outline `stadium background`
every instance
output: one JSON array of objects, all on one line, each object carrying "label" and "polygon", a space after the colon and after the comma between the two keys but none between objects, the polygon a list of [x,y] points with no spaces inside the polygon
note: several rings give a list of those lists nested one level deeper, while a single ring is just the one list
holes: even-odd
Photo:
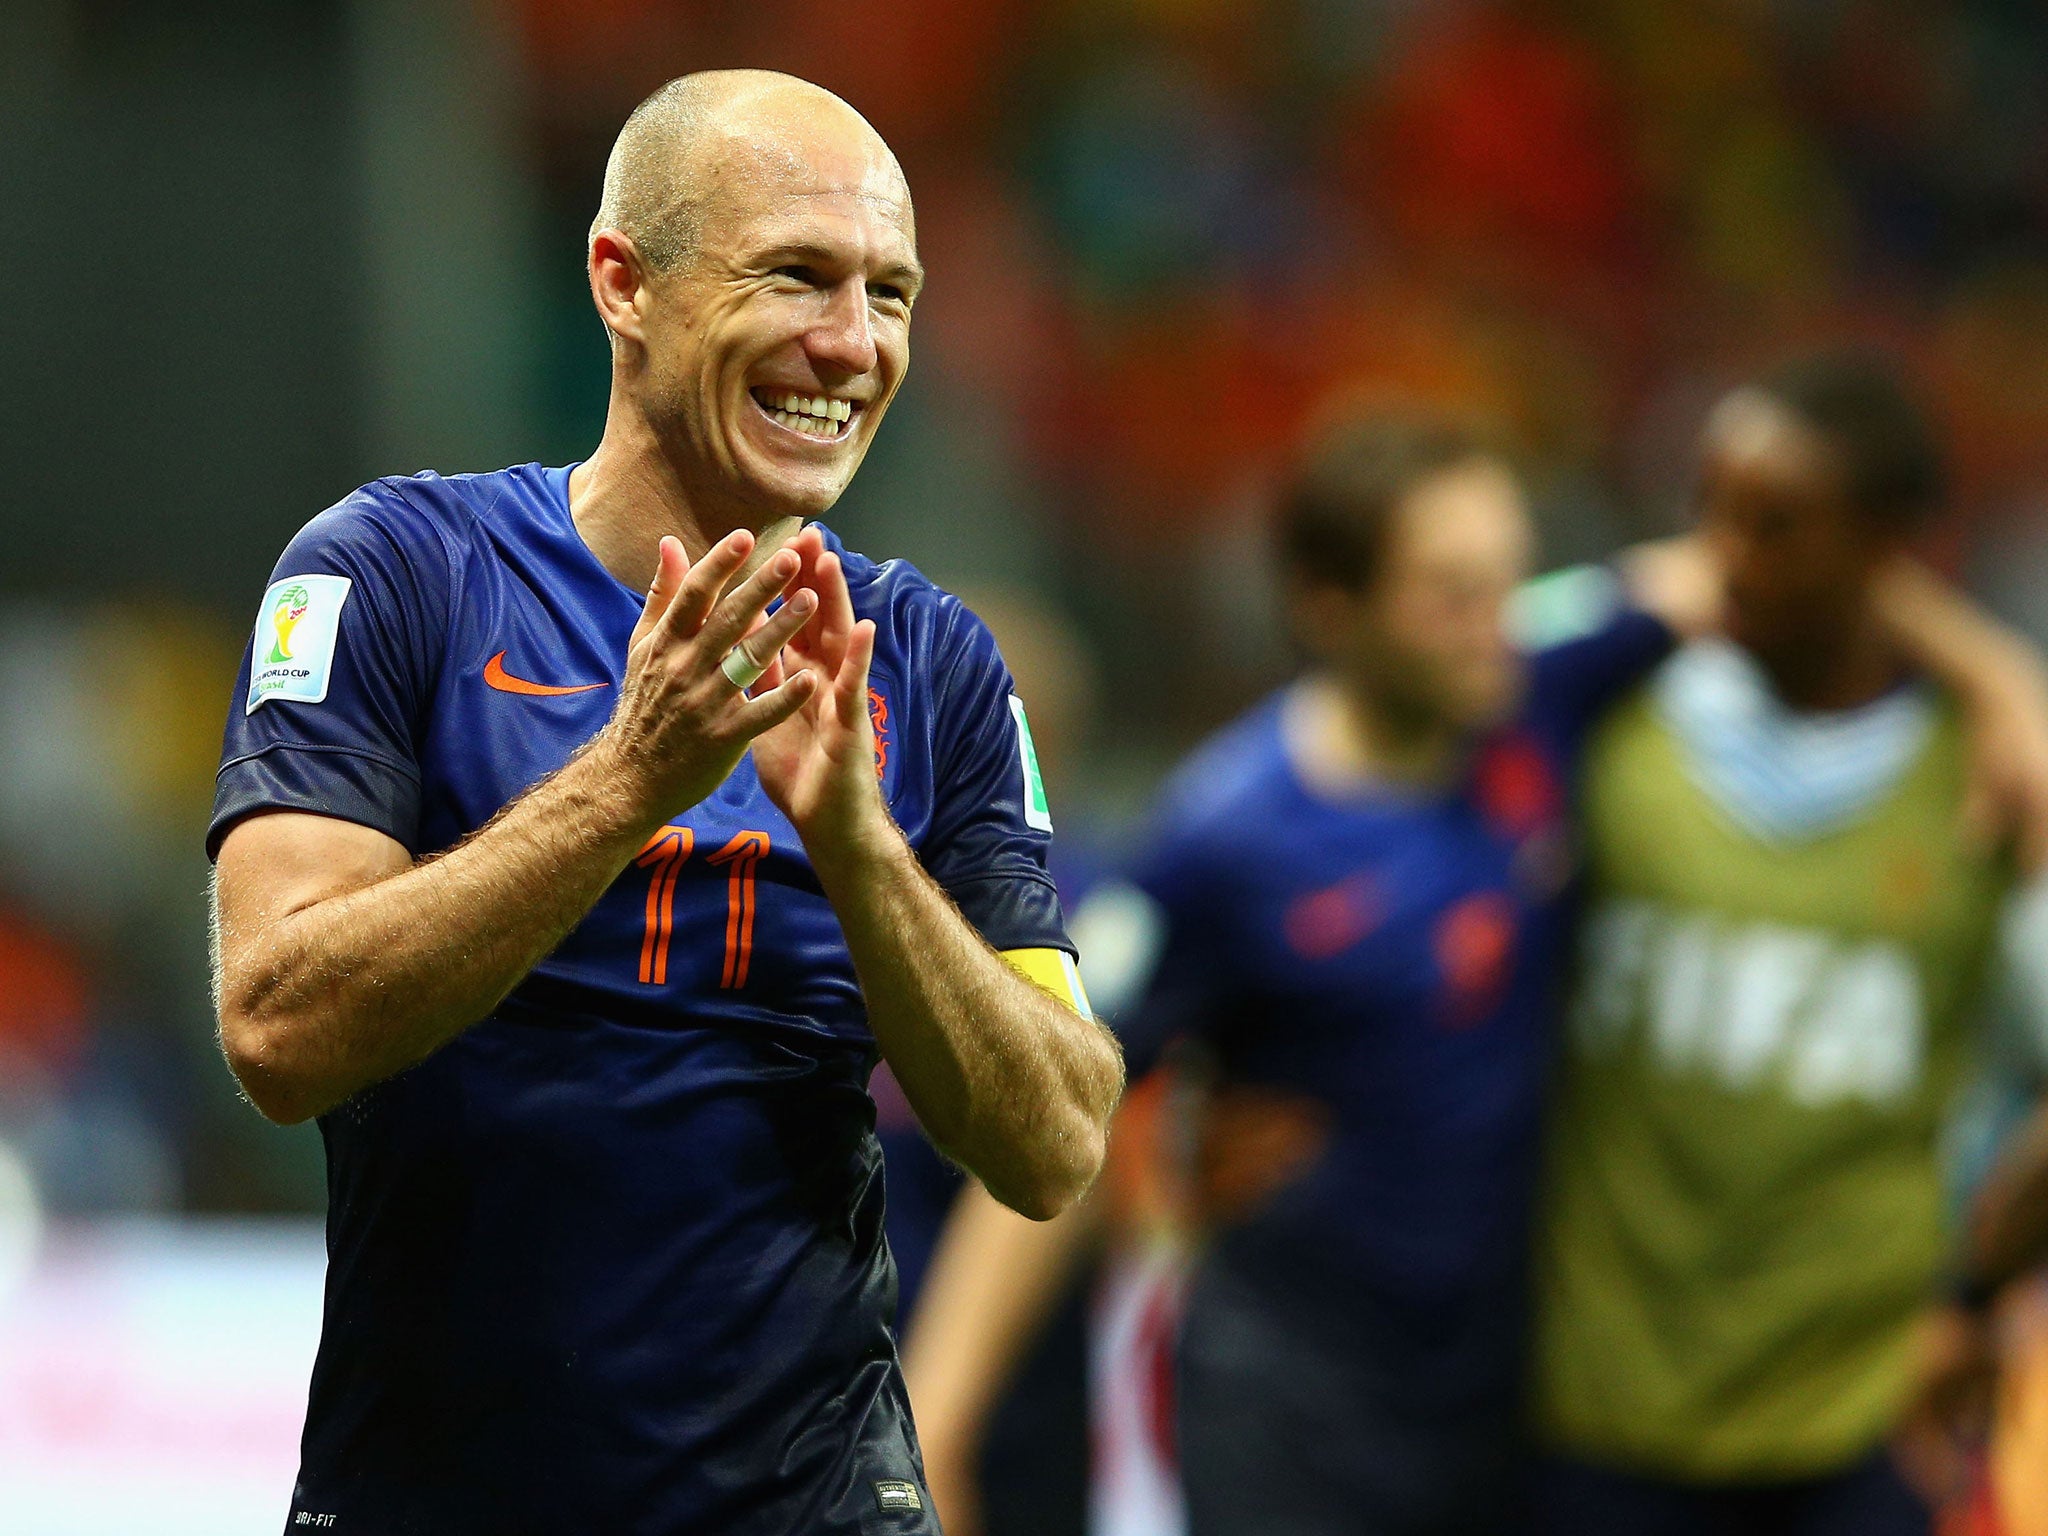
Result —
[{"label": "stadium background", "polygon": [[97,1531],[146,1508],[157,1532],[265,1530],[283,1504],[317,1305],[318,1135],[270,1129],[238,1101],[213,1049],[205,978],[202,831],[235,654],[276,551],[306,517],[377,474],[579,458],[601,428],[606,360],[581,270],[607,143],[634,101],[673,73],[729,63],[785,68],[836,89],[871,118],[907,166],[932,286],[919,308],[912,377],[834,525],[871,554],[908,556],[940,581],[1043,609],[1069,630],[1070,741],[1054,787],[1063,824],[1110,843],[1175,753],[1284,673],[1263,566],[1260,487],[1301,424],[1332,397],[1427,398],[1478,414],[1513,441],[1532,480],[1551,562],[1590,557],[1682,518],[1692,431],[1719,388],[1791,347],[1854,339],[1905,358],[1954,437],[1957,493],[1935,554],[2003,614],[2048,641],[2048,13],[2022,0],[1530,0],[1505,5],[1416,0],[920,0],[799,7],[664,0],[8,0],[0,69],[0,683],[0,1530]]}]

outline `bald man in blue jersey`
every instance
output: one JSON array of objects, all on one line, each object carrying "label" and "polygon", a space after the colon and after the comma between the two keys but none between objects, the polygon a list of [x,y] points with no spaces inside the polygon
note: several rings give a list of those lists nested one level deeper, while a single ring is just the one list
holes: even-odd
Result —
[{"label": "bald man in blue jersey", "polygon": [[289,1530],[494,1536],[935,1531],[888,1323],[894,1301],[867,1076],[881,1055],[935,1139],[1015,1210],[1042,1219],[1076,1200],[1097,1172],[1122,1072],[1115,1042],[1088,1017],[1045,859],[1052,830],[1023,709],[986,628],[907,566],[866,561],[813,525],[851,478],[903,376],[920,272],[907,187],[887,146],[837,97],[788,77],[741,71],[672,81],[634,112],[612,154],[587,259],[592,292],[612,342],[612,391],[604,440],[582,465],[377,481],[312,520],[288,546],[264,598],[230,717],[213,822],[218,1013],[226,1057],[255,1106],[283,1123],[318,1117],[329,1154],[331,1270]]}]

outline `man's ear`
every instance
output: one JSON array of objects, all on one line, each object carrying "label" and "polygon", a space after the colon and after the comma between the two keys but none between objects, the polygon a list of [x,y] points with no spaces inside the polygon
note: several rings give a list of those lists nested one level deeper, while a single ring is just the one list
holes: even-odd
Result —
[{"label": "man's ear", "polygon": [[638,343],[644,340],[644,310],[648,291],[646,264],[633,239],[621,231],[609,228],[598,231],[592,238],[588,258],[588,276],[593,299],[603,323],[614,338]]}]

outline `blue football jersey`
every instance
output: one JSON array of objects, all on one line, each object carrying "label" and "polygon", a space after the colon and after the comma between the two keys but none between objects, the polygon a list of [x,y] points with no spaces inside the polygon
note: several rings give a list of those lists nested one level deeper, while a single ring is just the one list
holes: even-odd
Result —
[{"label": "blue football jersey", "polygon": [[1475,744],[1463,780],[1439,794],[1374,787],[1337,800],[1302,783],[1282,738],[1283,695],[1266,701],[1201,748],[1170,781],[1134,878],[1161,908],[1165,941],[1148,995],[1117,1022],[1135,1075],[1175,1036],[1205,1041],[1223,1078],[1306,1094],[1326,1108],[1330,1135],[1321,1157],[1217,1243],[1216,1254],[1276,1294],[1325,1317],[1353,1317],[1376,1298],[1403,1321],[1361,1332],[1454,1342],[1462,1314],[1486,1314],[1470,1348],[1489,1359],[1443,1373],[1444,1390],[1490,1376],[1512,1350],[1495,1327],[1504,1299],[1518,1295],[1535,1166],[1540,1102],[1575,876],[1570,803],[1582,743],[1596,714],[1669,649],[1669,632],[1644,614],[1624,614],[1597,632],[1532,656],[1520,712]]},{"label": "blue football jersey", "polygon": [[[867,1082],[877,1057],[848,950],[793,828],[769,802],[747,757],[716,793],[659,831],[583,921],[488,1017],[420,1064],[321,1117],[329,1168],[329,1280],[289,1530],[498,1535],[935,1531],[890,1329],[895,1278],[883,1232],[881,1167]],[[609,719],[643,597],[600,566],[569,517],[566,469],[530,465],[488,475],[380,480],[308,523],[279,560],[231,706],[208,851],[243,817],[272,807],[315,812],[376,827],[419,856],[453,845],[563,763]],[[856,612],[879,626],[869,702],[881,788],[910,845],[970,922],[997,948],[1070,947],[1047,863],[1050,823],[1009,675],[985,626],[905,563],[871,563],[826,536],[845,563]]]}]

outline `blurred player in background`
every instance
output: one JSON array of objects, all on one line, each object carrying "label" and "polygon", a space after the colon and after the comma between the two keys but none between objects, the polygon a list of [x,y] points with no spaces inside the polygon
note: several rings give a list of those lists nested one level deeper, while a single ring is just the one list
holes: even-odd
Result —
[{"label": "blurred player in background", "polygon": [[935,1531],[898,1369],[869,1074],[880,1052],[926,1128],[997,1197],[1038,1218],[1071,1203],[1093,1179],[1122,1077],[1115,1042],[1086,1016],[1046,858],[1052,828],[1023,710],[986,627],[904,565],[875,565],[802,521],[832,505],[857,467],[907,367],[909,315],[922,278],[903,174],[872,128],[835,96],[785,76],[736,71],[672,81],[632,114],[613,151],[587,257],[592,292],[613,342],[606,434],[584,465],[376,482],[309,523],[278,563],[231,714],[208,851],[218,854],[216,966],[222,1045],[252,1101],[275,1120],[321,1119],[331,1183],[327,1301],[288,1530],[566,1535]]},{"label": "blurred player in background", "polygon": [[1477,1532],[1497,1530],[1515,1493],[1529,1202],[1552,996],[1572,874],[1569,808],[1581,741],[1605,705],[1669,650],[1669,624],[1626,606],[1593,632],[1525,658],[1514,649],[1501,614],[1531,569],[1533,531],[1513,473],[1477,439],[1450,424],[1386,419],[1341,427],[1315,450],[1281,504],[1280,534],[1291,628],[1310,665],[1302,678],[1201,749],[1173,779],[1135,878],[1160,906],[1167,937],[1147,1001],[1120,1023],[1135,1067],[1148,1067],[1175,1036],[1202,1042],[1222,1083],[1315,1106],[1284,1167],[1261,1169],[1266,1187],[1217,1212],[1188,1296],[1179,1353],[1179,1450],[1191,1532]]},{"label": "blurred player in background", "polygon": [[1723,401],[1705,431],[1700,523],[1725,572],[1727,638],[1691,643],[1605,722],[1588,753],[1584,814],[1591,898],[1553,1122],[1552,1171],[1541,1231],[1538,1415],[1550,1447],[1539,1529],[1555,1536],[1917,1536],[1931,1518],[1885,1451],[1913,1389],[1919,1331],[1951,1251],[1942,1216],[1936,1141],[1970,1054],[2014,859],[1958,831],[1966,784],[1965,713],[1996,734],[2032,729],[2030,656],[1985,674],[2019,680],[2019,691],[1974,698],[1918,680],[1879,614],[1874,592],[1940,497],[1940,463],[1929,427],[1889,374],[1865,361],[1821,358],[1786,367]]}]

